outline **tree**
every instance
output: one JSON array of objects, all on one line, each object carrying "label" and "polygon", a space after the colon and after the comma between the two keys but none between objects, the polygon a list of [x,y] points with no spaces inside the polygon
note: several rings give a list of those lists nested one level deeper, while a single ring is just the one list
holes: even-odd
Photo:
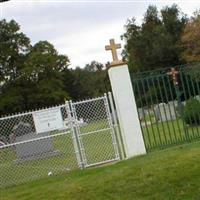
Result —
[{"label": "tree", "polygon": [[32,46],[30,44],[30,40],[20,30],[20,26],[13,20],[7,22],[1,19],[0,24],[0,100],[0,113],[3,114],[14,112],[20,112],[29,109],[58,104],[69,98],[68,92],[64,90],[63,74],[69,64],[69,60],[67,56],[61,55],[58,54],[53,45],[46,41],[41,41]]},{"label": "tree", "polygon": [[181,37],[182,33],[186,24],[188,20],[185,14],[181,12],[181,10],[175,4],[170,7],[166,7],[161,10],[162,25],[162,29],[161,36],[159,41],[161,45],[162,55],[161,59],[161,63],[163,63],[163,66],[174,66],[185,63],[181,56],[181,54],[183,50],[181,46],[180,47]]},{"label": "tree", "polygon": [[199,62],[200,60],[200,31],[199,33],[200,26],[200,12],[195,12],[193,18],[192,16],[186,25],[183,33],[181,39],[182,45],[184,50],[182,54],[183,59],[184,59],[188,62]]},{"label": "tree", "polygon": [[84,68],[77,67],[76,69],[72,69],[65,71],[64,76],[65,82],[64,80],[65,86],[65,90],[69,92],[70,97],[74,100],[78,100],[88,98],[100,96],[102,96],[105,92],[110,91],[110,85],[107,70],[104,69],[104,65],[103,64],[96,61],[92,61],[90,64],[86,64]]},{"label": "tree", "polygon": [[103,64],[96,61],[92,61],[90,64],[86,64],[85,66],[85,70],[89,71],[90,72],[102,71],[103,67],[104,67]]},{"label": "tree", "polygon": [[0,3],[5,2],[10,0],[0,0]]},{"label": "tree", "polygon": [[19,72],[21,67],[23,67],[23,63],[25,59],[26,54],[30,51],[30,47],[31,47],[29,38],[24,34],[20,31],[20,26],[13,20],[9,21],[11,22],[6,22],[6,20],[1,20],[0,23],[0,82],[3,82],[12,81],[16,79],[20,76]]},{"label": "tree", "polygon": [[35,45],[31,46],[29,38],[20,31],[20,26],[13,20],[9,22],[2,20],[0,23],[0,100],[0,115],[9,113],[25,111],[31,109],[44,107],[62,103],[67,99],[79,100],[81,99],[95,97],[103,95],[106,92],[110,90],[110,86],[107,72],[102,64],[96,61],[93,61],[85,66],[84,68],[68,69],[69,64],[69,60],[67,56],[59,54],[54,47],[54,46],[47,41],[38,41]]},{"label": "tree", "polygon": [[83,69],[88,72],[88,91],[90,91],[90,93],[91,97],[95,97],[103,95],[104,93],[109,91],[110,89],[110,85],[109,80],[107,74],[108,74],[106,69],[104,69],[104,65],[103,64],[96,61],[92,61],[90,64],[86,64],[85,68]]},{"label": "tree", "polygon": [[30,52],[27,56],[24,69],[22,71],[23,76],[22,78],[22,82],[26,83],[30,86],[29,89],[23,92],[24,98],[28,101],[27,104],[28,107],[48,106],[53,105],[60,103],[69,98],[68,93],[64,89],[64,83],[62,74],[67,68],[69,64],[69,60],[66,56],[58,54],[53,45],[46,41],[40,41],[32,47]]},{"label": "tree", "polygon": [[134,17],[132,20],[128,20],[127,24],[125,25],[126,31],[122,37],[126,43],[125,48],[123,52],[123,56],[128,62],[129,67],[131,71],[141,71],[159,68],[163,67],[176,65],[184,62],[180,59],[181,49],[179,45],[180,40],[180,36],[187,20],[180,10],[175,4],[170,7],[166,7],[162,9],[160,13],[161,17],[160,18],[156,6],[149,6],[144,16],[141,26],[136,25]]},{"label": "tree", "polygon": [[29,38],[24,34],[20,30],[20,26],[13,20],[6,22],[6,20],[1,20],[0,23],[0,100],[1,98],[0,105],[0,113],[6,113],[14,111],[18,111],[21,110],[21,106],[23,103],[23,98],[18,87],[16,83],[21,75],[20,70],[23,68],[25,59],[26,59],[26,55],[30,50],[31,47]]}]

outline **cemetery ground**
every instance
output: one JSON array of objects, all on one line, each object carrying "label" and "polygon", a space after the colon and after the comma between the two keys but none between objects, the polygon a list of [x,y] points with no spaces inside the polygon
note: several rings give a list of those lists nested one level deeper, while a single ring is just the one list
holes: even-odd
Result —
[{"label": "cemetery ground", "polygon": [[147,116],[148,120],[144,123],[144,121],[142,127],[144,139],[147,150],[151,151],[152,150],[165,148],[174,145],[197,141],[200,139],[199,132],[200,134],[200,126],[195,125],[191,126],[187,125],[181,118],[178,118],[174,120],[156,122],[154,117],[150,116],[152,117]]},{"label": "cemetery ground", "polygon": [[197,143],[193,143],[181,145],[168,149],[159,151],[155,151],[143,156],[139,156],[125,161],[121,161],[115,164],[101,167],[74,171],[70,173],[63,173],[62,175],[54,176],[13,187],[1,189],[1,200],[14,200],[18,199],[23,200],[29,199],[42,200],[48,199],[49,200],[57,199],[62,200],[71,199],[121,199],[131,200],[138,199],[144,199],[155,200],[159,199],[166,200],[173,199],[180,200],[191,199],[195,200],[199,199],[200,187],[200,178],[199,174],[200,168],[200,144],[198,141]]},{"label": "cemetery ground", "polygon": [[[16,185],[40,178],[44,178],[47,177],[48,172],[52,172],[54,175],[68,172],[77,168],[78,168],[75,155],[73,148],[73,144],[71,136],[69,131],[60,135],[56,135],[52,138],[54,149],[61,153],[57,156],[45,157],[40,159],[32,160],[23,162],[18,164],[14,162],[16,158],[15,151],[14,147],[9,147],[0,152],[1,159],[3,159],[0,165],[0,178],[2,186]],[[150,124],[143,128],[143,133],[146,147],[148,151],[165,148],[170,145],[181,144],[188,142],[185,134],[183,121],[180,119],[168,121],[163,122]],[[111,136],[107,130],[90,135],[85,135],[83,139],[85,146],[85,150],[88,156],[88,161],[96,162],[105,158],[105,152],[110,159],[114,158],[114,153],[113,146],[111,146],[112,140]],[[99,122],[88,125],[81,128],[81,131],[83,134],[89,131],[94,131],[97,129],[105,129],[108,125],[104,120]],[[200,127],[187,127],[187,132],[190,140],[198,140],[198,134]]]}]

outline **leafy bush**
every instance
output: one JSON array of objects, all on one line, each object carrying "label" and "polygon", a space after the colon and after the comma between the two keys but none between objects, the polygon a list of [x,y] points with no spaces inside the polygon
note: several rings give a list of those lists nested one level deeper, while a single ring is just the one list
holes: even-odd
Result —
[{"label": "leafy bush", "polygon": [[187,101],[186,100],[186,105],[185,105],[183,114],[183,118],[186,124],[191,125],[200,125],[200,102],[196,99],[192,98]]}]

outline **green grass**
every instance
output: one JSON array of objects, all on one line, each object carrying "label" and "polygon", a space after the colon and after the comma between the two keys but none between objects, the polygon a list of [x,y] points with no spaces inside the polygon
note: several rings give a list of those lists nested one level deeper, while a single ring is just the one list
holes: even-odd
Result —
[{"label": "green grass", "polygon": [[[53,144],[53,149],[59,151],[59,156],[45,157],[45,158],[28,161],[18,164],[14,162],[17,158],[15,149],[12,147],[6,148],[0,151],[0,188],[12,185],[16,185],[30,181],[39,179],[47,177],[49,171],[55,174],[60,174],[69,170],[73,170],[78,168],[78,164],[76,158],[74,150],[72,137],[68,132],[67,134],[56,136],[52,138]],[[113,143],[111,133],[110,135],[110,130],[103,130],[104,129],[108,128],[107,121],[102,120],[97,122],[91,123],[81,127],[80,129],[82,136],[82,140],[84,147],[87,163],[88,165],[100,162],[100,161],[111,160],[115,158],[115,152],[112,143]],[[150,125],[148,125],[147,128],[143,127],[144,138],[147,149],[150,150],[162,148],[166,148],[168,146],[176,144],[180,144],[186,142],[185,130],[183,124],[182,120],[176,120]],[[199,139],[200,131],[200,127],[187,127],[187,132],[191,141]],[[91,134],[86,134],[86,133],[95,131],[97,130],[102,130],[104,131],[98,131]]]},{"label": "green grass", "polygon": [[[0,150],[0,188],[5,187],[11,185],[15,185],[42,178],[47,177],[48,173],[51,172],[54,174],[59,174],[71,170],[77,169],[78,165],[74,148],[73,141],[71,133],[67,133],[65,134],[56,136],[52,138],[53,148],[60,153],[56,156],[46,156],[39,159],[31,160],[16,164],[17,156],[16,151],[14,146],[6,148]],[[94,133],[85,135],[82,136],[82,140],[85,150],[87,160],[87,164],[92,164],[98,162],[107,160],[111,160],[115,158],[115,154],[114,149],[112,143],[113,143],[111,135],[109,129],[104,131],[98,131]],[[102,120],[97,123],[91,123],[85,126],[81,127],[81,133],[84,134],[85,133],[103,129],[108,128],[108,124]],[[56,133],[51,133],[54,135]]]},{"label": "green grass", "polygon": [[138,157],[107,166],[79,171],[75,171],[71,173],[65,173],[62,175],[47,178],[22,185],[1,190],[1,200],[47,200],[77,200],[97,200],[115,199],[122,200],[199,200],[200,186],[200,178],[199,174],[200,170],[200,143],[194,143],[192,144],[180,146],[161,151],[156,151],[143,156]]}]

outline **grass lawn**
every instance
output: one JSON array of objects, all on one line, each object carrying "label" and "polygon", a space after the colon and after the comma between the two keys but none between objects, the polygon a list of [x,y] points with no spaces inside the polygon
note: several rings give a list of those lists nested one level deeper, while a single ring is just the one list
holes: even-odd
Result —
[{"label": "grass lawn", "polygon": [[4,189],[1,189],[1,200],[66,200],[81,200],[79,199],[88,200],[99,199],[103,200],[107,199],[132,200],[141,200],[145,199],[154,200],[199,200],[200,188],[200,142],[191,144],[179,146],[165,150],[152,152],[146,155],[119,162],[115,164],[98,168],[94,168],[77,171],[43,179],[26,184]]}]

